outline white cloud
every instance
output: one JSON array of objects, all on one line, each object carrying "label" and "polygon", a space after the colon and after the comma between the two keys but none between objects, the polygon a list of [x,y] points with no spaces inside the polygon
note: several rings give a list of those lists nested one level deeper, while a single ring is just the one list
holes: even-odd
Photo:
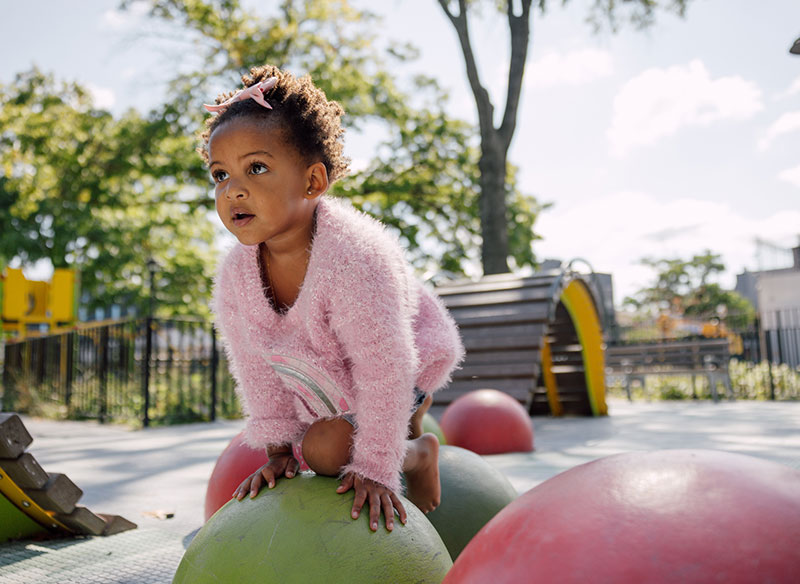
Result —
[{"label": "white cloud", "polygon": [[87,87],[93,99],[94,105],[99,109],[110,109],[116,103],[116,97],[114,91],[111,89],[102,87],[89,83]]},{"label": "white cloud", "polygon": [[596,49],[583,49],[565,53],[549,52],[529,66],[526,83],[531,88],[543,88],[561,85],[582,85],[613,74],[613,63],[611,55],[608,51]]},{"label": "white cloud", "polygon": [[766,150],[777,137],[783,134],[800,131],[800,111],[784,113],[766,130],[765,135],[758,143],[759,150]]},{"label": "white cloud", "polygon": [[642,257],[677,257],[688,258],[707,249],[722,255],[727,270],[720,282],[731,289],[735,284],[735,275],[746,267],[755,268],[753,239],[757,236],[766,237],[788,247],[795,244],[800,218],[800,209],[788,208],[761,219],[752,218],[732,205],[689,198],[664,200],[640,192],[618,192],[607,196],[585,201],[578,205],[556,207],[543,213],[537,221],[537,232],[545,238],[534,247],[538,258],[554,257],[564,260],[581,257],[589,261],[598,272],[612,272],[615,289],[615,302],[619,304],[623,298],[652,283],[652,270],[638,264]]},{"label": "white cloud", "polygon": [[102,14],[101,23],[105,29],[106,28],[117,31],[123,30],[131,27],[137,24],[140,20],[149,11],[149,3],[142,1],[135,1],[130,4],[126,10],[112,9],[107,10]]},{"label": "white cloud", "polygon": [[785,170],[778,174],[778,178],[787,182],[799,188],[800,188],[800,165],[792,168]]},{"label": "white cloud", "polygon": [[670,67],[666,69],[648,69],[626,83],[615,97],[612,124],[607,133],[614,154],[620,157],[636,146],[653,144],[661,138],[672,135],[687,126],[702,126],[723,120],[738,120],[747,119],[763,108],[761,91],[755,84],[737,76],[712,79],[701,60],[694,60],[688,64]]},{"label": "white cloud", "polygon": [[800,77],[797,77],[792,83],[787,90],[782,92],[776,96],[776,99],[782,99],[790,97],[800,93]]}]

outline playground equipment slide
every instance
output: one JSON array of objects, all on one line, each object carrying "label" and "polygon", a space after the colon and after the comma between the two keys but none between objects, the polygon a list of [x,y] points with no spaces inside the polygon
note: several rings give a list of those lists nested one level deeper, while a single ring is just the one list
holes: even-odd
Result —
[{"label": "playground equipment slide", "polygon": [[465,394],[478,389],[491,388],[508,394],[527,406],[530,414],[606,416],[603,324],[598,307],[602,306],[599,287],[594,285],[592,275],[574,272],[569,265],[565,269],[525,277],[509,274],[485,276],[477,282],[463,281],[437,287],[437,292],[458,324],[467,353],[462,368],[454,372],[451,385],[433,395],[435,403],[445,405]]}]

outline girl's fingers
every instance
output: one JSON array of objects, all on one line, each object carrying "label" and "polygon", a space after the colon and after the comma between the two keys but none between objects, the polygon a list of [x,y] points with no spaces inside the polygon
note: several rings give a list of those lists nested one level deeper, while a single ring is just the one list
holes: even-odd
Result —
[{"label": "girl's fingers", "polygon": [[299,463],[293,456],[289,460],[284,474],[287,478],[291,478],[295,476],[299,467]]},{"label": "girl's fingers", "polygon": [[337,488],[337,492],[341,494],[342,493],[346,492],[352,488],[354,483],[354,478],[352,474],[346,474],[341,480],[340,484]]},{"label": "girl's fingers", "polygon": [[234,496],[239,500],[241,500],[247,492],[249,490],[250,486],[251,477],[247,477],[236,489],[233,496]]},{"label": "girl's fingers", "polygon": [[396,509],[399,515],[400,520],[402,524],[406,524],[407,520],[407,513],[403,505],[395,493],[392,492],[390,497],[394,508]]},{"label": "girl's fingers", "polygon": [[381,503],[382,509],[385,519],[386,528],[388,531],[392,531],[394,526],[394,509],[392,500],[387,492],[380,496]]},{"label": "girl's fingers", "polygon": [[269,467],[263,471],[262,471],[265,481],[269,488],[274,488],[277,479],[285,473],[285,467],[282,469],[276,469]]},{"label": "girl's fingers", "polygon": [[373,531],[377,531],[381,510],[381,498],[378,493],[378,489],[373,486],[373,488],[368,489],[370,510],[370,529]]},{"label": "girl's fingers", "polygon": [[356,492],[352,509],[351,514],[354,520],[358,518],[365,502],[367,498],[367,490],[361,485],[356,485],[355,491]]},{"label": "girl's fingers", "polygon": [[252,498],[256,496],[261,487],[262,481],[262,475],[263,471],[258,472],[251,476],[250,485],[250,497]]}]

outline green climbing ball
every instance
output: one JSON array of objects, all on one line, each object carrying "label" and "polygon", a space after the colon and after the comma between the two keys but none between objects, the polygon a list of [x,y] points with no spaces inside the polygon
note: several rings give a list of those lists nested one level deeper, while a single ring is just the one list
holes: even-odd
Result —
[{"label": "green climbing ball", "polygon": [[422,419],[423,432],[428,433],[432,433],[437,436],[440,444],[446,444],[446,440],[440,426],[434,417],[429,413],[425,413]]},{"label": "green climbing ball", "polygon": [[440,446],[439,466],[442,491],[442,499],[439,507],[426,515],[429,521],[433,524],[454,560],[477,532],[502,509],[517,497],[517,492],[505,476],[478,455],[468,450],[454,446]]},{"label": "green climbing ball", "polygon": [[368,506],[355,521],[350,516],[354,493],[337,494],[335,490],[339,483],[338,479],[302,473],[295,478],[278,480],[274,489],[263,489],[255,499],[231,500],[209,519],[190,544],[177,570],[172,584],[237,583],[282,584],[318,582],[391,583],[440,583],[452,564],[448,551],[434,528],[422,513],[409,501],[401,499],[409,515],[405,526],[396,517],[394,530],[390,533],[383,526],[375,533],[369,529]]}]

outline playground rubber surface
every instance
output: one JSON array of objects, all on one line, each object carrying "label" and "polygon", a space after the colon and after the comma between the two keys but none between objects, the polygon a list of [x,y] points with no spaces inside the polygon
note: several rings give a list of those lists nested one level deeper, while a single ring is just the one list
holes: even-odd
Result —
[{"label": "playground rubber surface", "polygon": [[[85,537],[36,541],[30,540],[0,544],[0,580],[3,584],[120,583],[132,584],[169,583],[192,536],[202,525],[206,483],[218,455],[244,426],[242,420],[135,430],[89,422],[59,422],[23,417],[33,440],[29,450],[47,471],[65,473],[85,492],[80,503],[97,512],[121,515],[140,525],[137,529],[108,537]],[[567,469],[612,454],[633,451],[684,448],[698,448],[727,451],[759,457],[800,469],[800,402],[629,402],[610,399],[608,418],[556,418],[534,417],[535,452],[486,456],[488,462],[503,472],[520,493]]]}]

